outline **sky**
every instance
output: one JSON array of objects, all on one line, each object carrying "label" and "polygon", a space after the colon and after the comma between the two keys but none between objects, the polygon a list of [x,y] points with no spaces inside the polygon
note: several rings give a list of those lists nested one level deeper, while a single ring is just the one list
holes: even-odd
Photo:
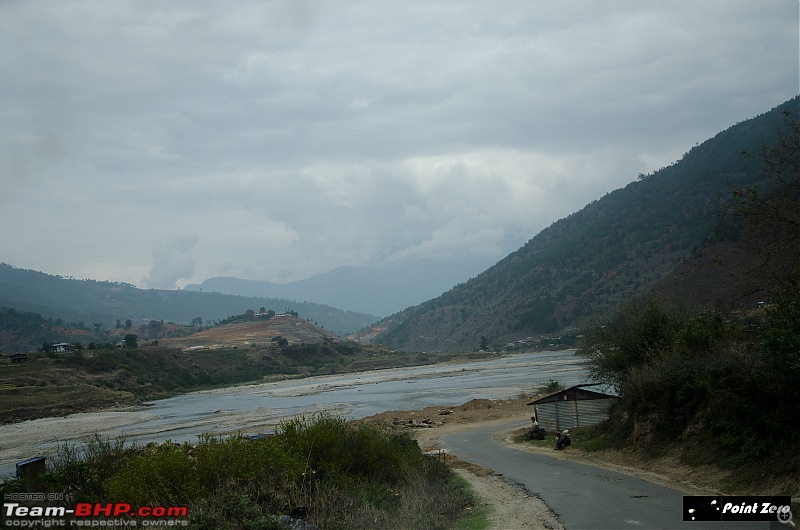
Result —
[{"label": "sky", "polygon": [[691,148],[736,123],[767,111],[800,92],[798,0],[603,0],[517,1],[201,0],[0,0],[0,262],[68,277],[127,282],[143,288],[173,289],[217,275],[285,283],[344,266],[377,266],[414,258],[493,264],[557,220],[646,173],[671,164]]}]

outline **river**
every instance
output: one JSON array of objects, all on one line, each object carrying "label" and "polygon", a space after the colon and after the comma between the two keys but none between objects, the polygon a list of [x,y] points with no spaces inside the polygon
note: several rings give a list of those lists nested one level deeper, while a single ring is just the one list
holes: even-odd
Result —
[{"label": "river", "polygon": [[141,407],[76,414],[59,418],[46,418],[0,426],[0,479],[14,474],[16,462],[29,457],[46,454],[65,441],[80,441],[95,433],[111,437],[124,436],[126,440],[140,444],[156,441],[194,442],[201,433],[217,434],[270,432],[281,421],[295,416],[326,412],[354,419],[392,410],[414,410],[430,406],[455,406],[475,398],[506,399],[538,388],[553,380],[568,386],[584,382],[586,377],[581,358],[574,356],[574,350],[513,355],[484,361],[461,362],[313,377],[195,392],[153,402]]}]

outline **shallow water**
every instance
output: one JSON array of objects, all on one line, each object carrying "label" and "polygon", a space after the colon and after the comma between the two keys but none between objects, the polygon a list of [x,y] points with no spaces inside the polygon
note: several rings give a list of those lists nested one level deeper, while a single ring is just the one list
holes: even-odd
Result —
[{"label": "shallow water", "polygon": [[581,359],[574,356],[574,350],[515,355],[486,361],[453,363],[317,377],[196,392],[153,402],[148,406],[116,411],[74,414],[64,418],[46,418],[15,424],[0,426],[0,478],[13,474],[16,462],[35,455],[45,454],[65,440],[80,440],[95,433],[112,437],[124,435],[127,440],[141,444],[154,441],[194,442],[201,433],[219,434],[268,432],[283,419],[303,414],[327,412],[355,419],[390,410],[413,410],[435,405],[444,406],[457,405],[475,398],[500,399],[509,398],[545,385],[552,379],[568,386],[586,381]]}]

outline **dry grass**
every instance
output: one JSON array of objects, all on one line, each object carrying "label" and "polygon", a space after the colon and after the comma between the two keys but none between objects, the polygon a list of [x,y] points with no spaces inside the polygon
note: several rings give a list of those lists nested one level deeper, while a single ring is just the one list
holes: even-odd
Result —
[{"label": "dry grass", "polygon": [[139,401],[129,392],[112,390],[87,384],[80,384],[68,386],[31,386],[4,388],[0,388],[0,410],[2,414],[3,422],[7,423],[45,416],[63,416],[74,413],[135,404]]}]

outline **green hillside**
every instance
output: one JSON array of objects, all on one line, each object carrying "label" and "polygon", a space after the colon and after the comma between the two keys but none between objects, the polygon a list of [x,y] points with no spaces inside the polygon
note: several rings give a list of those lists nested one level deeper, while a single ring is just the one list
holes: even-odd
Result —
[{"label": "green hillside", "polygon": [[248,309],[258,310],[262,307],[278,312],[289,309],[337,334],[350,333],[375,321],[376,317],[313,303],[267,298],[234,296],[217,293],[163,290],[141,290],[129,284],[103,281],[68,279],[31,270],[20,269],[0,262],[0,306],[39,314],[46,318],[60,319],[66,322],[82,323],[91,328],[98,322],[106,328],[113,328],[117,320],[132,320],[134,324],[146,323],[152,320],[172,321],[178,323],[189,323],[198,316],[207,323],[243,313]]},{"label": "green hillside", "polygon": [[765,180],[765,164],[755,156],[763,146],[773,144],[781,127],[785,127],[784,110],[797,114],[799,98],[794,98],[766,113],[733,126],[687,152],[679,161],[610,193],[543,230],[522,247],[480,275],[427,302],[381,320],[373,327],[386,329],[371,340],[399,349],[424,351],[476,349],[484,336],[493,348],[501,348],[513,341],[549,334],[561,334],[612,314],[624,301],[649,292],[715,238],[721,207],[732,189]]}]

